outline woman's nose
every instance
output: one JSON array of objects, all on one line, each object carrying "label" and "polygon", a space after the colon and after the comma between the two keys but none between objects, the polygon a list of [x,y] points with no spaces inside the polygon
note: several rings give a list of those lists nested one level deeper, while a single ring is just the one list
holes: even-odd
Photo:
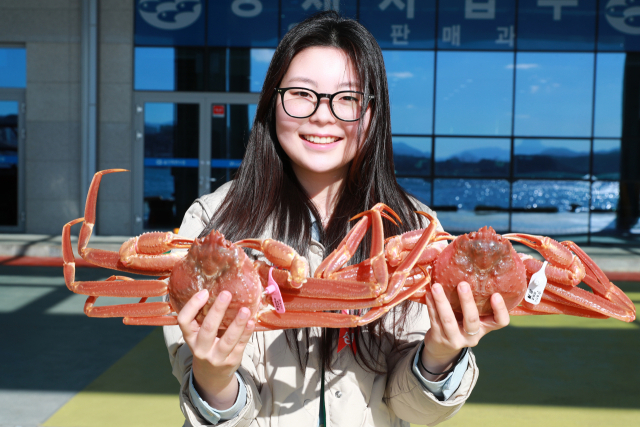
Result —
[{"label": "woman's nose", "polygon": [[325,123],[334,123],[338,120],[334,116],[331,110],[330,106],[329,99],[322,98],[320,102],[316,111],[310,118],[311,121]]}]

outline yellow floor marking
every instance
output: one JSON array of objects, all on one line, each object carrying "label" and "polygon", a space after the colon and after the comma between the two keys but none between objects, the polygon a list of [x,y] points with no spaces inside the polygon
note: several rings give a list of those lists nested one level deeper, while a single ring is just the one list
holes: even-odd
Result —
[{"label": "yellow floor marking", "polygon": [[[448,427],[462,426],[487,427],[517,426],[522,427],[565,427],[640,426],[640,395],[637,388],[640,378],[636,363],[640,344],[638,323],[628,324],[614,320],[598,320],[561,316],[526,316],[512,319],[512,326],[502,331],[490,333],[476,350],[481,376],[470,400],[455,417],[441,425]],[[180,426],[185,421],[178,405],[178,382],[172,377],[160,327],[158,328],[84,390],[79,393],[45,423],[45,427],[95,427]]]},{"label": "yellow floor marking", "polygon": [[512,426],[523,427],[600,427],[604,426],[629,427],[637,427],[640,423],[640,410],[627,409],[589,408],[542,406],[505,405],[487,404],[474,404],[470,403],[465,405],[453,418],[439,425],[445,427],[508,427]]},{"label": "yellow floor marking", "polygon": [[150,425],[159,426],[181,426],[184,422],[184,418],[179,408],[178,393],[179,386],[177,381],[171,374],[171,369],[163,339],[161,328],[157,328],[147,337],[87,387],[75,396],[43,425],[50,427],[145,427]]}]

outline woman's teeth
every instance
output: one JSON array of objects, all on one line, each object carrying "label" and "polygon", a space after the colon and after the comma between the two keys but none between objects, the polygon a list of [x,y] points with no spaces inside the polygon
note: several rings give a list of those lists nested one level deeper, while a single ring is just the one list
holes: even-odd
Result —
[{"label": "woman's teeth", "polygon": [[325,144],[332,143],[340,139],[341,138],[335,137],[320,137],[309,135],[303,135],[302,137],[306,140],[310,142],[321,144]]}]

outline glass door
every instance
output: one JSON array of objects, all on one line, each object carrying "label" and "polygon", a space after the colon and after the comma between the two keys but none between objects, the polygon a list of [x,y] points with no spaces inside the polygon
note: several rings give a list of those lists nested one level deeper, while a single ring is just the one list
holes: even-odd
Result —
[{"label": "glass door", "polygon": [[0,231],[11,232],[23,231],[25,220],[23,196],[24,169],[23,164],[24,112],[24,94],[22,90],[10,90],[0,90]]},{"label": "glass door", "polygon": [[134,234],[155,230],[177,230],[186,211],[196,198],[209,193],[231,179],[241,162],[255,111],[258,94],[208,93],[185,93],[137,92],[135,96],[135,136],[133,177],[134,183]]},{"label": "glass door", "polygon": [[143,229],[161,230],[179,227],[182,216],[191,203],[198,196],[199,134],[199,105],[188,103],[171,103],[147,102],[144,107],[144,165],[143,192],[144,196]]},{"label": "glass door", "polygon": [[210,188],[211,192],[227,182],[233,179],[244,155],[256,109],[256,104],[229,104],[213,103],[211,107],[211,167]]}]

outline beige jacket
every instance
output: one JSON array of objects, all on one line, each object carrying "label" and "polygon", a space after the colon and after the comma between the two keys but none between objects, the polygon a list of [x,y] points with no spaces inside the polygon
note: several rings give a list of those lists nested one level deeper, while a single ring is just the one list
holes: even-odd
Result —
[{"label": "beige jacket", "polygon": [[[325,382],[326,427],[359,426],[407,426],[411,423],[422,425],[435,425],[453,416],[461,407],[469,396],[478,378],[478,368],[471,352],[468,368],[457,391],[447,401],[441,402],[420,384],[411,369],[415,354],[429,326],[428,311],[421,307],[408,328],[401,335],[402,343],[398,351],[391,353],[389,345],[384,346],[379,358],[387,367],[387,373],[379,375],[365,371],[356,363],[348,348],[335,355],[333,363],[334,372],[325,372]],[[289,349],[283,331],[255,332],[246,348],[239,372],[247,386],[247,403],[235,418],[218,424],[220,426],[267,426],[318,427],[321,384],[317,353],[313,350],[319,343],[320,328],[311,328],[308,364],[304,373],[299,369],[296,357]],[[180,382],[180,405],[186,419],[185,426],[210,425],[199,414],[190,399],[189,382],[192,360],[191,350],[184,342],[179,326],[164,327],[165,342],[168,348],[173,374]],[[207,224],[229,189],[228,183],[214,193],[197,199],[185,215],[180,231],[184,237],[196,237]],[[324,247],[319,243],[312,240],[308,256],[312,273],[324,257]],[[421,204],[420,210],[429,209]]]}]

